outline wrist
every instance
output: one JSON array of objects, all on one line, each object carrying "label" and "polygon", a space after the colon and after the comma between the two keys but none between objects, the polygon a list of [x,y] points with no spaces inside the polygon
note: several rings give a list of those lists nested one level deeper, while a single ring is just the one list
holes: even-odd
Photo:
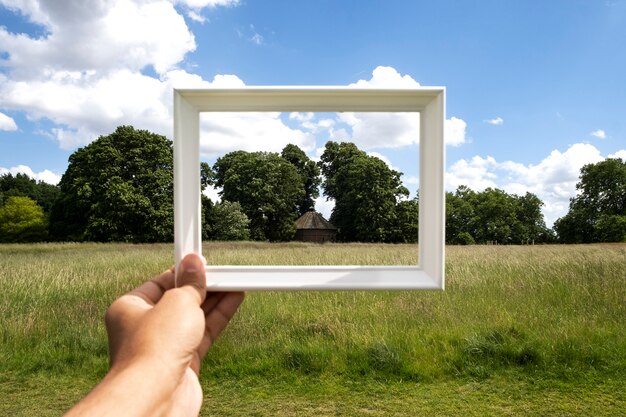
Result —
[{"label": "wrist", "polygon": [[169,402],[178,382],[173,375],[153,361],[137,360],[127,364],[117,364],[112,367],[102,381],[74,408],[67,413],[66,417],[89,415],[91,417],[125,416],[132,417],[155,416],[166,415],[169,407]]}]

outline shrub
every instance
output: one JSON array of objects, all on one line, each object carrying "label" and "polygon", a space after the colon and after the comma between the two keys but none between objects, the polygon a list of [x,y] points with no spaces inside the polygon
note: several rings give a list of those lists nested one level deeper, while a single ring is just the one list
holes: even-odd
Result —
[{"label": "shrub", "polygon": [[0,207],[0,242],[34,242],[46,239],[47,235],[47,223],[45,215],[42,208],[33,200],[27,197],[22,197],[14,196],[8,198],[4,206]]}]

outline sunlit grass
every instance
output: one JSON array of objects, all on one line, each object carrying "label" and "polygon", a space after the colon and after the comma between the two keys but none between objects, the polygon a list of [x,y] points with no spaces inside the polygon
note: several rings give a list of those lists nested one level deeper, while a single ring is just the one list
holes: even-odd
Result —
[{"label": "sunlit grass", "polygon": [[211,242],[203,244],[203,252],[209,264],[220,265],[416,265],[418,261],[418,245],[404,244],[387,244],[353,243],[344,244],[334,243],[319,244],[299,242],[278,243],[270,244],[262,242]]},{"label": "sunlit grass", "polygon": [[[216,404],[216,415],[418,415],[425,409],[442,415],[461,414],[468,401],[483,414],[565,414],[583,410],[590,415],[614,415],[626,408],[626,245],[573,246],[476,246],[447,248],[446,291],[330,292],[250,292],[240,312],[205,361],[202,377],[208,404]],[[0,415],[58,415],[53,407],[67,407],[107,370],[107,348],[102,316],[113,298],[172,265],[173,245],[73,244],[41,245],[0,245]],[[203,251],[211,264],[414,264],[417,251],[413,245],[340,245],[240,243],[206,243]],[[42,390],[48,384],[50,404]],[[64,392],[54,387],[63,380]],[[204,415],[214,415],[208,406]]]}]

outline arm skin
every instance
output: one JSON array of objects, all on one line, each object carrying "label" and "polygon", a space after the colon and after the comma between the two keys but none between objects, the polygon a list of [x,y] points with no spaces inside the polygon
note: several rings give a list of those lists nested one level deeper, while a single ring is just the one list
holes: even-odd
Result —
[{"label": "arm skin", "polygon": [[202,393],[198,378],[201,361],[214,341],[232,318],[244,298],[244,294],[239,292],[221,293],[207,293],[204,263],[198,255],[187,255],[181,263],[177,289],[173,268],[167,271],[117,299],[107,310],[105,321],[108,334],[111,366],[109,372],[93,390],[67,413],[65,417],[88,416],[92,417],[117,416],[139,417],[144,416],[166,416],[170,417],[197,416],[202,402]]}]

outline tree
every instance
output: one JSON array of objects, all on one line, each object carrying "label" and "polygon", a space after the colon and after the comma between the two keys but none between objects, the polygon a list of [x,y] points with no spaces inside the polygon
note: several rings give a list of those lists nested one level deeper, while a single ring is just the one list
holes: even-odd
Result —
[{"label": "tree", "polygon": [[516,242],[520,243],[533,242],[544,243],[552,241],[554,237],[550,229],[546,228],[544,217],[541,211],[541,207],[545,204],[534,194],[528,192],[523,196],[512,195],[516,201],[516,215],[517,221],[514,236]]},{"label": "tree", "polygon": [[241,240],[247,240],[250,238],[249,225],[250,221],[238,202],[222,201],[212,207],[210,214],[207,220],[208,230],[206,238],[210,240],[234,241]]},{"label": "tree", "polygon": [[541,211],[542,201],[532,193],[527,193],[523,196],[511,195],[499,189],[488,188],[481,192],[476,192],[465,186],[459,186],[455,193],[446,193],[446,242],[450,244],[466,244],[496,242],[518,244],[532,242],[545,242],[551,240],[551,235],[545,224]]},{"label": "tree", "polygon": [[558,235],[559,241],[566,243],[586,243],[606,241],[626,241],[626,163],[620,159],[609,158],[598,163],[585,165],[581,170],[580,180],[576,186],[579,194],[570,200],[569,212],[555,222],[554,228]]},{"label": "tree", "polygon": [[414,199],[399,201],[395,208],[395,215],[396,223],[394,232],[390,237],[390,242],[405,243],[416,243],[418,240],[419,224],[418,226],[419,212],[419,198],[415,197]]},{"label": "tree", "polygon": [[385,162],[360,150],[352,143],[337,143],[330,141],[326,145],[320,161],[321,171],[325,178],[323,185],[325,196],[335,199],[335,206],[332,212],[330,221],[338,228],[338,239],[344,241],[383,242],[393,242],[399,240],[399,234],[395,232],[398,224],[396,206],[400,200],[408,195],[408,190],[402,186],[400,178],[402,174],[389,168]]},{"label": "tree", "polygon": [[321,184],[320,171],[316,163],[308,158],[306,154],[297,146],[289,143],[281,152],[281,157],[285,159],[295,166],[302,179],[304,187],[304,195],[297,203],[298,212],[300,216],[309,211],[314,210],[315,204],[315,200],[319,195],[319,185]]},{"label": "tree", "polygon": [[220,193],[223,200],[238,202],[250,221],[250,237],[255,240],[283,241],[292,239],[295,232],[295,220],[298,214],[297,205],[305,194],[303,181],[302,177],[294,166],[276,153],[235,151],[227,154],[217,160],[213,167],[215,174],[215,186],[223,188]]},{"label": "tree", "polygon": [[476,243],[474,236],[478,234],[475,228],[478,221],[474,212],[474,208],[476,204],[476,192],[463,185],[458,187],[455,193],[446,192],[446,242],[450,244],[461,244],[463,245]]},{"label": "tree", "polygon": [[49,213],[53,204],[61,192],[56,185],[49,184],[42,181],[37,181],[25,174],[19,173],[14,176],[9,173],[0,176],[0,204],[10,196],[26,196],[36,201],[39,206],[43,208],[44,212]]},{"label": "tree", "polygon": [[69,165],[59,184],[61,195],[51,213],[51,230],[58,239],[67,240],[119,241],[134,242],[163,242],[173,240],[173,154],[171,141],[164,137],[144,130],[137,130],[131,126],[120,126],[112,134],[100,137],[89,145],[74,152],[69,159]]},{"label": "tree", "polygon": [[0,242],[33,242],[45,240],[47,236],[47,224],[46,217],[43,210],[35,201],[28,197],[20,196],[11,196],[6,199],[5,204],[0,209]]}]

